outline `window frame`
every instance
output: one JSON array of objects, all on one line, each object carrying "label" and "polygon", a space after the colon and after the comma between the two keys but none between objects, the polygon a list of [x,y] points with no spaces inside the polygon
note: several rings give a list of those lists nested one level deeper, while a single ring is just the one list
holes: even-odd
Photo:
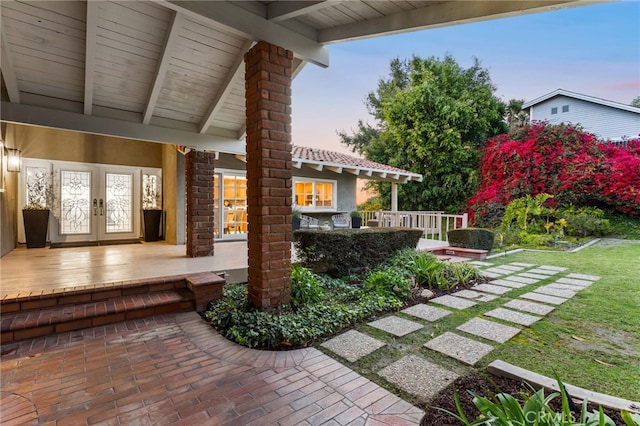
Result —
[{"label": "window frame", "polygon": [[570,108],[571,107],[567,104],[568,105],[563,105],[561,109],[562,113],[564,113],[569,112]]},{"label": "window frame", "polygon": [[555,115],[558,114],[558,107],[552,107],[551,110],[551,115]]},{"label": "window frame", "polygon": [[[301,177],[293,177],[292,188],[292,192],[293,204],[303,212],[308,212],[337,211],[338,200],[337,199],[337,180]],[[312,183],[312,199],[313,205],[309,206],[297,205],[296,192],[296,183]],[[332,184],[332,206],[316,206],[317,194],[316,184]]]}]

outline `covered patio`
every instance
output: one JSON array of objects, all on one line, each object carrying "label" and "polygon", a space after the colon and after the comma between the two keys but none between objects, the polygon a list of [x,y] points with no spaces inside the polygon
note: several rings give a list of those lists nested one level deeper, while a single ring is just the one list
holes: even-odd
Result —
[{"label": "covered patio", "polygon": [[[5,147],[19,150],[28,158],[162,169],[163,205],[167,218],[167,241],[177,243],[186,224],[186,253],[191,257],[213,256],[213,180],[217,152],[246,155],[248,206],[248,277],[251,303],[263,307],[276,305],[289,284],[291,205],[291,80],[308,63],[325,67],[329,65],[329,43],[507,16],[587,3],[583,1],[552,0],[519,2],[485,1],[406,2],[402,1],[235,2],[229,1],[49,2],[19,1],[2,3],[2,139]],[[6,190],[1,200],[3,254],[14,249],[20,213],[19,178],[4,172],[2,188]],[[101,196],[88,195],[87,200],[102,200]],[[87,170],[84,179],[93,182]]]}]

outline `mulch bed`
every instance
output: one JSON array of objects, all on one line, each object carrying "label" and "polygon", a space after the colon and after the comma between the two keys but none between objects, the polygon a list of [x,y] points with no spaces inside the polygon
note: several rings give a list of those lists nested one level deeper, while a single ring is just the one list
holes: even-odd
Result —
[{"label": "mulch bed", "polygon": [[[457,413],[454,398],[454,391],[457,390],[462,408],[469,420],[473,421],[480,413],[473,403],[472,397],[467,390],[490,399],[496,394],[502,392],[510,394],[518,399],[522,399],[531,394],[530,387],[518,380],[476,372],[458,379],[437,395],[425,408],[426,413],[420,422],[421,426],[457,426],[463,424],[449,414],[435,407]],[[602,409],[617,425],[625,426],[618,411],[606,408]],[[559,395],[550,404],[551,408],[557,412],[561,412],[561,399]],[[598,410],[597,406],[589,404],[589,411]],[[579,411],[582,403],[576,403]],[[579,419],[580,414],[576,413],[574,418]],[[551,393],[545,391],[545,397]]]}]

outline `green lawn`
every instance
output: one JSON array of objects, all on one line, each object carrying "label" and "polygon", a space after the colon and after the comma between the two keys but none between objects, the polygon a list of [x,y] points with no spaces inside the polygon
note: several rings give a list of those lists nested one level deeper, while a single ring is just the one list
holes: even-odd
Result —
[{"label": "green lawn", "polygon": [[545,319],[528,328],[506,344],[502,345],[482,360],[483,365],[499,359],[548,376],[553,376],[554,371],[566,382],[592,390],[640,402],[640,243],[622,242],[614,245],[598,244],[575,253],[555,253],[523,252],[492,260],[497,264],[521,262],[569,267],[571,272],[595,275],[603,277],[587,289],[580,291],[574,298],[560,306]]},{"label": "green lawn", "polygon": [[[507,343],[497,344],[490,342],[496,349],[481,360],[475,368],[481,369],[493,361],[499,359],[550,377],[557,373],[564,382],[594,391],[640,402],[640,244],[636,241],[606,240],[601,243],[575,253],[559,252],[536,252],[528,251],[488,260],[495,265],[516,262],[567,267],[568,271],[541,282],[535,286],[550,283],[570,272],[601,276],[600,280],[578,294],[531,327],[522,327],[523,331]],[[457,326],[492,309],[502,306],[508,298],[516,298],[523,293],[531,291],[534,285],[512,291],[504,297],[463,310],[452,310],[452,314],[434,322],[423,321],[398,312],[394,315],[424,324],[424,328],[403,337],[396,337],[364,324],[359,324],[354,328],[385,342],[386,346],[353,363],[340,359],[359,373],[413,402],[418,402],[378,376],[379,370],[405,356],[411,354],[420,356],[464,375],[474,369],[453,359],[423,347],[423,343],[447,331],[455,331]],[[615,245],[606,241],[617,241]]]}]

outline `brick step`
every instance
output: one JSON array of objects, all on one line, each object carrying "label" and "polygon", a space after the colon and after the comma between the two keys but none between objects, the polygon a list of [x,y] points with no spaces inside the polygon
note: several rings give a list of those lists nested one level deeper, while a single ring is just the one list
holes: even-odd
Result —
[{"label": "brick step", "polygon": [[2,344],[20,340],[103,325],[165,313],[194,310],[194,296],[188,289],[176,289],[174,290],[154,291],[149,293],[128,295],[84,303],[70,304],[38,309],[26,310],[8,313],[3,312],[0,327],[2,334],[1,340]]},{"label": "brick step", "polygon": [[221,297],[225,279],[209,271],[190,274],[155,278],[51,290],[37,293],[4,295],[0,301],[1,323],[1,344],[42,336],[172,312],[193,310],[202,311],[209,301],[215,301]]}]

